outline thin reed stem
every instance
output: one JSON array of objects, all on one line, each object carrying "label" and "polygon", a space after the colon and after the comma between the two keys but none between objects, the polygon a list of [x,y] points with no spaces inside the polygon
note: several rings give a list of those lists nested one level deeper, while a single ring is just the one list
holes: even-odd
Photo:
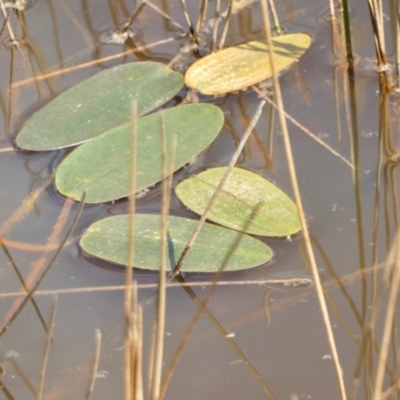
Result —
[{"label": "thin reed stem", "polygon": [[181,2],[182,7],[185,18],[189,29],[190,34],[193,35],[194,31],[194,29],[191,21],[189,15],[185,0],[180,0]]},{"label": "thin reed stem", "polygon": [[281,28],[278,17],[275,5],[274,0],[268,0],[270,4],[270,7],[273,18],[276,31],[279,35],[281,32]]},{"label": "thin reed stem", "polygon": [[235,152],[225,172],[204,211],[194,231],[189,239],[187,244],[175,266],[173,273],[173,277],[177,275],[179,272],[187,255],[194,243],[201,229],[204,224],[206,219],[218,196],[221,191],[223,186],[227,180],[242,151],[256,124],[261,114],[265,101],[263,100],[258,107],[248,127]]},{"label": "thin reed stem", "polygon": [[132,103],[131,145],[130,150],[130,188],[129,205],[128,228],[128,255],[125,280],[125,293],[124,304],[125,326],[125,365],[124,369],[125,389],[125,400],[132,400],[133,392],[132,372],[134,367],[134,360],[132,356],[133,339],[131,334],[132,324],[132,285],[133,277],[134,255],[134,244],[135,226],[134,221],[136,202],[135,194],[136,188],[136,160],[137,156],[136,152],[137,132],[137,102],[135,99]]},{"label": "thin reed stem", "polygon": [[225,43],[227,33],[231,16],[232,14],[233,6],[232,4],[233,0],[231,0],[228,7],[228,11],[227,11],[222,30],[221,36],[218,47],[216,48],[219,50],[223,48]]},{"label": "thin reed stem", "polygon": [[375,385],[372,400],[380,400],[382,395],[382,390],[385,370],[391,334],[394,316],[395,316],[400,280],[400,233],[398,231],[394,240],[392,250],[392,257],[389,257],[388,262],[388,266],[385,271],[383,279],[387,282],[390,282],[390,291],[385,320],[377,368]]},{"label": "thin reed stem", "polygon": [[56,77],[60,75],[64,75],[68,73],[86,68],[92,67],[100,63],[104,63],[112,60],[119,59],[131,54],[140,53],[144,51],[160,45],[172,42],[176,40],[173,36],[153,43],[142,46],[137,47],[133,49],[129,48],[129,49],[123,52],[105,57],[96,60],[83,63],[67,68],[63,68],[59,70],[51,72],[36,76],[33,78],[27,78],[16,82],[12,84],[12,89],[29,84],[33,82],[37,83],[41,81]]},{"label": "thin reed stem", "polygon": [[175,137],[172,153],[168,158],[166,147],[166,138],[164,114],[162,111],[161,116],[161,143],[162,173],[163,177],[162,192],[161,227],[161,238],[159,284],[158,288],[156,318],[156,327],[157,325],[155,340],[154,367],[152,390],[152,394],[151,399],[158,400],[160,395],[160,387],[162,367],[164,341],[166,296],[166,272],[167,250],[168,219],[170,204],[170,196],[175,159],[176,147],[177,142]]},{"label": "thin reed stem", "polygon": [[351,34],[350,20],[347,0],[343,0],[343,21],[345,36],[346,48],[347,60],[349,68],[353,69],[354,58],[352,49]]},{"label": "thin reed stem", "polygon": [[129,27],[140,14],[143,10],[146,5],[148,4],[148,0],[143,0],[136,8],[132,15],[128,21],[128,22],[124,24],[124,30],[127,30]]},{"label": "thin reed stem", "polygon": [[137,287],[135,283],[134,288],[135,294],[135,300],[136,302],[134,306],[135,320],[134,328],[135,348],[135,358],[134,381],[134,400],[144,400],[143,379],[142,373],[143,347],[143,311],[142,307],[137,302]]},{"label": "thin reed stem", "polygon": [[213,25],[213,30],[211,42],[210,47],[211,52],[215,51],[216,41],[217,41],[218,27],[220,20],[221,16],[220,11],[221,4],[221,0],[217,0],[216,3],[215,7],[215,11]]},{"label": "thin reed stem", "polygon": [[208,0],[201,0],[200,7],[198,15],[198,17],[195,29],[193,36],[196,42],[197,44],[198,42],[198,37],[205,20],[207,8],[208,8]]},{"label": "thin reed stem", "polygon": [[396,0],[396,77],[397,75],[396,83],[397,89],[400,90],[400,2]]},{"label": "thin reed stem", "polygon": [[132,311],[130,321],[131,321],[129,334],[131,339],[130,346],[132,364],[130,372],[131,374],[131,382],[132,386],[130,390],[132,394],[132,399],[137,400],[143,400],[144,396],[143,390],[142,373],[142,324],[141,309],[138,304],[137,289],[136,281],[134,281],[132,287]]},{"label": "thin reed stem", "polygon": [[317,292],[326,329],[335,365],[342,399],[346,400],[346,393],[344,383],[342,370],[340,364],[332,329],[320,279],[308,229],[297,179],[289,135],[285,118],[283,102],[280,86],[276,72],[274,60],[273,47],[270,23],[268,16],[268,5],[266,0],[262,0],[261,3],[265,29],[265,33],[269,52],[271,68],[275,92],[279,118],[285,147],[291,181],[298,210],[308,256],[313,274]]},{"label": "thin reed stem", "polygon": [[[126,289],[126,285],[117,285],[115,286],[109,286],[87,287],[47,290],[37,290],[35,296],[67,295],[82,293],[123,291]],[[288,282],[288,278],[271,276],[263,279],[247,280],[235,280],[219,281],[216,285],[223,286],[236,286],[253,285],[257,286],[262,285],[272,285],[276,284],[286,286]],[[372,266],[361,271],[356,271],[341,277],[342,284],[347,284],[352,285],[362,277],[381,269],[386,265],[383,262]],[[24,292],[10,292],[8,293],[0,293],[0,299],[4,298],[23,297],[27,294]],[[197,281],[195,282],[189,282],[184,285],[194,287],[205,287],[210,286],[210,282],[206,281]],[[159,283],[137,284],[138,289],[141,290],[156,289]],[[300,284],[313,284],[313,278],[306,275],[293,282]],[[332,282],[324,285],[324,289],[328,290],[338,286],[336,282]],[[174,288],[182,286],[181,284],[174,282],[167,282],[167,288]],[[289,282],[294,279],[293,278],[289,278]]]},{"label": "thin reed stem", "polygon": [[37,400],[42,400],[43,389],[44,385],[45,375],[48,359],[50,347],[52,341],[52,337],[57,306],[58,300],[55,296],[52,306],[50,318],[49,323],[49,330],[47,335],[45,348],[43,358],[42,365],[40,373],[39,386],[37,394]]},{"label": "thin reed stem", "polygon": [[16,39],[11,26],[9,19],[9,15],[7,14],[5,6],[3,0],[0,0],[0,6],[5,22],[4,22],[7,28],[10,38],[11,41],[13,45],[18,45],[18,41]]},{"label": "thin reed stem", "polygon": [[8,13],[4,19],[3,24],[0,29],[0,39],[6,27],[12,12],[13,11],[11,7],[8,12]]},{"label": "thin reed stem", "polygon": [[330,14],[331,19],[334,21],[336,17],[335,12],[334,0],[329,0]]},{"label": "thin reed stem", "polygon": [[[153,319],[150,341],[150,346],[148,354],[148,360],[149,358],[148,367],[147,381],[148,380],[147,386],[147,390],[151,395],[154,382],[154,371],[155,371],[154,367],[156,348],[156,343],[157,323],[156,318]],[[153,286],[158,290],[159,284],[160,283],[158,283]]]}]

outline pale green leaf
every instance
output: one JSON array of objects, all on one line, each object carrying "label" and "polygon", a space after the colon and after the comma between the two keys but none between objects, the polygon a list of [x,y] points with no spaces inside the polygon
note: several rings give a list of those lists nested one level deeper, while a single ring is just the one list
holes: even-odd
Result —
[{"label": "pale green leaf", "polygon": [[[245,233],[257,235],[277,237],[291,235],[299,231],[301,227],[297,207],[293,202],[284,192],[271,182],[257,174],[241,168],[234,168],[225,184],[208,216],[209,220],[233,229],[242,230],[255,209],[256,211]],[[180,183],[176,189],[177,196],[186,206],[198,214],[202,214],[227,168],[221,167],[207,170]]]}]

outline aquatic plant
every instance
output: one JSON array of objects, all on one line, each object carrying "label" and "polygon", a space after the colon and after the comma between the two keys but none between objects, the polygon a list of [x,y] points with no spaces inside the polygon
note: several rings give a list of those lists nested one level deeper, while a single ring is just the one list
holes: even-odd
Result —
[{"label": "aquatic plant", "polygon": [[[385,54],[384,40],[394,34],[395,24],[383,31],[383,22],[394,14],[394,8],[385,10],[379,2],[369,2],[374,19],[370,28],[364,17],[362,25],[367,30],[372,28],[377,36],[367,42],[377,44],[377,63],[363,58],[367,52],[357,49],[355,37],[360,31],[350,18],[359,23],[363,11],[363,3],[353,3],[357,13],[347,8],[346,2],[338,8],[332,5],[330,16],[318,14],[318,26],[301,14],[321,12],[312,7],[298,10],[285,3],[285,9],[279,6],[278,13],[287,16],[280,30],[290,30],[296,25],[313,34],[313,47],[300,62],[293,65],[288,72],[280,74],[283,83],[283,102],[279,98],[279,86],[271,97],[265,95],[271,92],[270,84],[262,91],[252,86],[246,92],[215,98],[206,97],[195,90],[179,90],[170,100],[166,99],[165,113],[155,113],[153,118],[158,121],[157,138],[167,134],[165,122],[170,111],[188,106],[178,104],[198,100],[200,104],[211,103],[223,110],[226,120],[225,131],[220,134],[210,151],[200,154],[200,161],[206,159],[205,167],[215,171],[227,164],[227,155],[238,145],[239,138],[249,127],[250,142],[240,149],[239,161],[233,163],[233,175],[240,166],[241,171],[254,171],[259,179],[262,175],[276,180],[279,186],[292,193],[280,173],[286,171],[279,152],[281,137],[288,137],[283,128],[275,127],[272,112],[268,112],[266,105],[259,124],[254,117],[262,107],[262,102],[254,114],[254,104],[259,102],[257,96],[281,110],[280,120],[289,118],[295,107],[297,116],[307,128],[294,122],[310,133],[310,130],[317,129],[320,144],[324,140],[340,147],[348,138],[350,145],[341,147],[341,153],[348,154],[351,162],[345,160],[351,168],[339,169],[339,178],[329,155],[323,156],[309,145],[308,138],[299,140],[297,129],[290,132],[297,167],[299,170],[301,195],[306,196],[308,223],[311,233],[307,242],[303,241],[309,233],[304,228],[302,234],[294,237],[294,242],[279,239],[266,239],[278,252],[277,263],[246,272],[220,275],[229,268],[229,261],[240,254],[241,241],[249,238],[230,229],[230,235],[236,235],[236,239],[229,241],[232,245],[224,260],[220,261],[213,278],[183,273],[186,263],[167,277],[165,272],[178,262],[179,251],[172,258],[167,246],[172,243],[168,241],[167,227],[169,192],[180,181],[179,185],[188,185],[208,172],[195,163],[173,174],[174,143],[167,151],[165,138],[157,142],[161,185],[151,189],[148,196],[138,200],[131,194],[128,201],[118,201],[115,204],[100,204],[96,206],[84,206],[84,218],[74,231],[73,239],[61,235],[63,225],[68,224],[68,213],[79,205],[56,194],[50,177],[45,183],[43,180],[60,164],[60,158],[70,152],[65,158],[67,161],[78,149],[35,154],[29,152],[12,153],[13,181],[4,178],[3,192],[6,201],[17,185],[11,185],[18,176],[16,165],[25,163],[32,190],[20,210],[9,217],[0,227],[2,247],[7,263],[15,267],[18,262],[29,261],[26,255],[13,257],[13,247],[28,249],[30,256],[39,251],[46,252],[26,279],[24,274],[18,275],[25,291],[33,290],[26,296],[21,309],[12,304],[5,320],[3,348],[18,348],[22,342],[29,343],[29,352],[22,353],[21,360],[7,354],[1,364],[6,364],[5,375],[2,376],[2,389],[7,398],[31,397],[38,398],[49,390],[53,396],[79,397],[80,378],[91,375],[86,398],[89,398],[95,387],[95,396],[119,385],[99,379],[108,373],[102,369],[113,358],[113,366],[118,365],[116,343],[125,334],[125,398],[140,398],[146,390],[151,398],[163,398],[183,347],[200,315],[206,315],[220,333],[221,338],[235,350],[238,360],[225,359],[221,357],[223,346],[213,340],[206,321],[206,329],[191,342],[197,346],[207,337],[206,349],[218,344],[218,360],[213,358],[213,350],[205,371],[199,368],[204,360],[197,361],[204,354],[203,349],[190,355],[196,362],[175,371],[179,374],[179,383],[198,391],[202,383],[210,385],[210,379],[202,381],[209,371],[217,381],[217,370],[236,374],[230,385],[222,388],[228,394],[243,395],[240,390],[244,388],[247,395],[262,396],[258,391],[243,384],[245,376],[240,373],[242,366],[249,369],[268,398],[300,397],[300,390],[315,397],[328,392],[334,396],[335,384],[317,378],[319,373],[325,377],[332,371],[329,365],[331,356],[339,366],[338,358],[333,351],[326,351],[326,341],[319,323],[315,323],[314,311],[320,309],[313,303],[314,290],[301,289],[294,284],[305,281],[317,282],[302,266],[307,269],[312,260],[305,257],[304,244],[316,250],[317,275],[324,276],[323,289],[330,307],[333,330],[339,339],[338,353],[346,360],[343,362],[343,375],[340,366],[337,370],[342,398],[357,398],[357,388],[361,397],[378,399],[394,396],[397,390],[396,335],[393,333],[397,324],[395,317],[398,284],[396,242],[388,260],[382,283],[378,273],[384,267],[380,260],[386,257],[390,243],[394,241],[394,233],[397,228],[397,180],[398,147],[396,145],[395,127],[398,125],[396,106],[396,77],[393,75],[390,63],[395,56]],[[124,2],[109,2],[115,24],[106,39],[103,32],[96,32],[98,19],[91,8],[73,22],[78,29],[83,20],[86,25],[81,38],[85,38],[85,46],[89,46],[87,32],[104,44],[97,43],[88,51],[93,53],[97,70],[111,71],[115,62],[112,57],[132,61],[131,54],[138,54],[138,59],[158,61],[159,66],[171,60],[170,66],[184,73],[187,66],[213,56],[207,54],[223,47],[234,47],[239,43],[264,40],[258,24],[258,2],[236,1],[226,7],[219,0],[208,5],[215,8],[215,15],[233,15],[235,23],[226,36],[228,23],[211,18],[207,1],[201,3],[197,23],[192,24],[193,4],[189,4],[186,18],[189,25],[178,33],[177,22],[181,8],[170,9],[171,1],[163,2],[162,11],[153,4],[140,3],[129,19],[119,23],[120,15],[129,16]],[[150,377],[142,374],[142,349],[147,349],[147,337],[152,336],[147,321],[149,307],[145,308],[143,324],[132,275],[127,272],[125,286],[85,288],[85,272],[88,272],[86,282],[96,282],[96,277],[105,275],[101,269],[85,269],[89,265],[105,265],[90,256],[76,259],[77,247],[74,240],[92,222],[109,214],[119,214],[111,219],[123,220],[128,253],[120,252],[129,267],[134,267],[135,210],[148,212],[146,204],[151,204],[150,212],[160,212],[156,198],[161,190],[163,201],[161,216],[151,215],[162,226],[158,231],[162,248],[153,257],[161,265],[158,280],[156,339],[150,339],[157,355],[150,364]],[[24,2],[6,3],[5,14],[10,26],[22,30],[24,40],[20,41],[19,31],[13,36],[7,25],[1,34],[9,36],[9,43],[2,43],[1,55],[11,54],[10,90],[4,89],[0,93],[5,129],[11,137],[23,124],[20,122],[48,102],[54,93],[65,92],[63,86],[71,87],[71,82],[79,84],[86,78],[87,65],[94,65],[85,56],[86,47],[79,56],[79,64],[76,59],[66,59],[62,54],[69,46],[58,46],[57,38],[55,41],[61,65],[57,69],[45,65],[47,59],[52,65],[55,61],[43,50],[44,58],[33,44],[40,37],[40,24],[28,27],[37,8],[32,1],[27,7],[34,6],[27,12],[23,11]],[[47,331],[45,355],[53,346],[51,341],[53,335],[55,345],[68,347],[65,361],[74,355],[74,348],[88,336],[83,334],[93,314],[95,328],[107,320],[111,326],[101,326],[103,337],[97,329],[95,357],[82,365],[74,360],[70,371],[79,371],[76,376],[64,369],[68,382],[54,382],[54,374],[58,374],[58,368],[49,368],[47,378],[55,389],[45,388],[46,355],[41,363],[42,369],[37,390],[14,365],[19,364],[28,369],[28,356],[34,353],[34,344],[38,343],[30,314],[28,325],[13,325],[15,321],[24,323],[22,311],[31,303],[40,322],[39,328]],[[59,202],[66,202],[53,232],[45,245],[12,241],[12,237],[4,237],[30,210],[37,210],[37,219],[30,214],[31,220],[25,222],[27,234],[33,228],[35,237],[42,237],[41,220],[46,220]],[[170,332],[174,341],[179,332],[177,325],[188,316],[189,302],[182,302],[178,292],[168,293],[169,310],[165,319],[165,287],[177,285],[198,305],[175,355],[170,357],[168,341]],[[107,335],[118,321],[115,308],[108,307],[120,296],[97,295],[92,304],[90,295],[83,301],[81,293],[87,290],[126,290],[125,331],[116,327],[116,335],[111,337],[110,351],[107,353]],[[46,302],[36,302],[39,297],[50,293],[66,293],[67,303],[72,304],[76,299],[78,307],[68,309],[68,316],[74,315],[73,323],[54,319],[56,306],[52,306],[52,314],[48,320],[41,313]],[[143,32],[153,32],[156,25],[145,26],[160,14],[160,26],[164,23],[166,36],[172,31],[177,34],[173,37],[163,37],[160,45],[172,42],[175,54],[157,50],[154,36],[143,37]],[[54,291],[40,291],[39,287],[46,274],[40,274],[40,266],[48,272],[53,267],[54,276],[63,277],[61,290],[55,281],[54,290],[49,280],[47,287]],[[285,389],[277,383],[282,380],[280,362],[289,362],[300,378],[295,386],[285,366]],[[146,301],[143,301],[145,284],[155,275],[143,272],[135,273],[139,282],[139,296],[145,307]],[[35,82],[29,75],[25,79],[17,77],[31,61]],[[221,159],[210,158],[216,146],[224,143]],[[331,95],[336,100],[328,111],[319,106]],[[60,244],[74,243],[63,254],[57,267],[56,256],[61,252]],[[229,189],[229,175],[220,194],[225,199],[236,195],[225,191]],[[278,295],[262,285],[271,284],[288,291]],[[286,269],[281,276],[268,278],[260,274]],[[174,196],[171,209],[187,212]],[[250,230],[257,208],[248,221],[242,221],[245,231]],[[221,207],[217,195],[214,206],[207,206],[209,216],[213,217],[213,207]],[[202,242],[201,231],[187,256]],[[134,113],[126,102],[126,124]],[[18,388],[9,376],[14,373],[21,377]],[[73,15],[70,3],[62,3],[67,15]],[[197,283],[200,287],[197,293],[208,292],[200,301],[194,288]],[[4,341],[6,331],[12,333],[15,341]],[[53,31],[47,26],[46,50]],[[123,194],[137,192],[134,182],[128,185],[130,189]],[[263,324],[261,327],[253,324],[265,317],[269,325]],[[170,367],[160,370],[163,362],[172,358]],[[222,327],[210,313],[219,313],[218,319],[225,321]],[[138,135],[138,126],[130,125],[132,136]],[[135,155],[126,170],[134,170]],[[163,360],[163,339],[166,336],[166,355]],[[22,296],[21,293],[2,293],[2,296]],[[78,340],[73,340],[73,332],[81,332]],[[83,191],[77,191],[74,197],[79,201]],[[366,114],[374,115],[377,128]],[[1,208],[8,212],[8,202],[4,201]],[[63,313],[63,303],[59,301],[58,313]],[[113,274],[105,273],[119,281],[113,266]],[[178,55],[177,43],[185,43]],[[151,116],[142,116],[133,119],[138,122]],[[171,385],[171,393],[173,395],[180,390]],[[225,36],[228,39],[229,46],[221,45]],[[379,321],[384,320],[382,339]],[[207,385],[207,392],[214,394],[216,391]],[[127,43],[122,53],[117,46]],[[308,355],[311,342],[313,351],[311,359]],[[54,24],[56,30],[68,24]],[[318,84],[307,78],[310,72]],[[212,290],[217,287],[218,293],[211,298]],[[72,44],[73,30],[67,33]],[[244,284],[253,285],[244,293]],[[143,19],[133,20],[143,11]],[[18,91],[29,83],[28,91]],[[148,387],[143,390],[143,381],[148,380]],[[290,160],[287,165],[289,170],[294,167]],[[220,362],[226,362],[227,367],[220,368]],[[390,41],[387,45],[388,50],[394,48]],[[250,3],[247,9],[236,9]],[[58,248],[54,257],[48,254]],[[196,212],[200,214],[206,201]],[[75,262],[67,265],[67,257]],[[390,301],[383,303],[387,293]],[[288,109],[284,111],[282,105],[284,101]],[[368,113],[362,115],[365,104]],[[371,202],[368,193],[376,197]],[[196,376],[190,375],[196,366]],[[324,388],[314,382],[324,382]],[[92,224],[106,223],[103,219]],[[330,46],[330,32],[332,32],[332,47]],[[378,103],[376,115],[373,104]],[[230,285],[229,291],[220,287]],[[332,330],[327,330],[328,336],[332,337]],[[85,323],[79,322],[82,313]],[[279,325],[275,317],[279,311]],[[37,105],[32,96],[37,94]],[[213,27],[222,27],[223,33]],[[105,107],[101,116],[107,116]],[[273,171],[264,171],[273,165]],[[4,272],[10,271],[4,263]],[[81,148],[98,139],[94,138]],[[231,134],[226,142],[227,130]],[[22,188],[24,179],[18,180]],[[67,286],[71,274],[71,287]],[[137,101],[138,114],[142,115]],[[337,128],[337,138],[332,133]],[[56,13],[48,12],[55,19]],[[37,75],[38,67],[43,75]],[[23,110],[19,120],[18,111]],[[302,357],[293,357],[294,352]],[[354,211],[350,200],[354,200]],[[29,341],[25,340],[29,330]],[[255,339],[259,334],[261,342]],[[268,342],[264,343],[267,332]]]}]

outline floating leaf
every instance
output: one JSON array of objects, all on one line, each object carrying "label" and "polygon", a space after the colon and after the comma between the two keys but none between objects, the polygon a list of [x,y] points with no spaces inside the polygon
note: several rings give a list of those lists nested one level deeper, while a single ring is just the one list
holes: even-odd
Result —
[{"label": "floating leaf", "polygon": [[138,62],[121,65],[101,72],[64,92],[32,116],[22,128],[17,138],[17,145],[23,149],[36,151],[57,149],[78,144],[83,142],[130,121],[132,116],[132,100],[137,98],[138,116],[143,115],[157,108],[173,97],[181,88],[183,84],[183,77],[162,64],[153,62]]},{"label": "floating leaf", "polygon": [[[128,239],[129,233],[128,215],[118,215],[98,221],[91,225],[80,241],[82,248],[88,253],[102,259],[123,265],[127,265],[128,253]],[[191,272],[216,272],[237,238],[238,233],[215,225],[205,224],[183,265],[182,271]],[[160,265],[161,217],[157,215],[136,214],[135,219],[134,246],[134,266],[143,269],[158,270]],[[224,271],[243,270],[263,264],[271,259],[272,251],[267,245],[247,235],[243,235],[238,246],[232,254]],[[197,221],[178,217],[170,216],[168,220],[167,269],[171,270],[178,260],[190,236],[197,225]]]},{"label": "floating leaf", "polygon": [[[209,95],[215,95],[227,93],[245,88],[249,86],[260,82],[272,76],[268,48],[265,42],[258,41],[253,41],[222,50],[218,52],[205,57],[194,63],[187,71],[185,77],[185,82],[187,86],[198,89],[201,93]],[[305,33],[294,33],[273,37],[273,49],[276,72],[280,72],[294,62],[298,60],[303,53],[308,49],[311,43],[311,36]]]},{"label": "floating leaf", "polygon": [[[130,195],[130,154],[132,130],[131,123],[127,123],[104,134],[84,144],[76,149],[62,161],[56,173],[56,186],[62,194],[79,200],[86,189],[86,203],[99,203],[118,199]],[[182,167],[207,147],[215,138],[221,129],[224,117],[222,111],[213,105],[197,103],[167,109],[164,113],[164,118],[167,154],[171,154],[174,139],[176,136],[177,144],[174,171]],[[137,142],[136,155],[137,159],[136,178],[136,188],[138,192],[162,179],[161,147],[161,121],[160,112],[138,119],[137,124]]]},{"label": "floating leaf", "polygon": [[[207,218],[217,223],[236,230],[242,230],[247,220],[251,217],[253,210],[257,210],[248,228],[246,233],[264,236],[286,236],[298,232],[301,228],[297,208],[291,199],[281,190],[269,181],[254,173],[240,168],[234,168],[225,184]],[[198,214],[202,214],[227,168],[221,167],[207,170],[180,183],[176,189],[177,196],[186,206]]]}]

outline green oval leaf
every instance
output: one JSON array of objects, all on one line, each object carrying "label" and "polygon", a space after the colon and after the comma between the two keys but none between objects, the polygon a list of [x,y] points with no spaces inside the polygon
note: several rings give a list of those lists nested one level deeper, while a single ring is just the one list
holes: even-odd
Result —
[{"label": "green oval leaf", "polygon": [[[258,209],[245,233],[265,236],[272,236],[276,237],[290,235],[298,232],[301,228],[297,207],[286,194],[272,183],[259,175],[241,168],[233,168],[231,173],[209,214],[208,219],[217,223],[236,230],[242,230],[253,211]],[[179,199],[189,208],[198,214],[202,214],[227,168],[221,167],[207,170],[180,183],[176,188],[176,193]]]},{"label": "green oval leaf", "polygon": [[[79,147],[63,160],[56,173],[56,186],[61,193],[74,199],[79,200],[86,189],[86,203],[99,203],[118,199],[130,195],[130,154],[132,130],[131,122],[103,134]],[[166,153],[170,156],[175,136],[177,141],[174,171],[182,167],[207,147],[215,138],[221,129],[224,118],[222,111],[217,107],[207,104],[198,103],[186,105],[168,109],[164,112],[164,118],[166,141]],[[162,180],[161,146],[161,121],[160,112],[138,119],[137,124],[137,147],[136,190],[140,191]]]},{"label": "green oval leaf", "polygon": [[[128,215],[118,215],[98,221],[91,225],[80,241],[81,247],[88,253],[102,259],[123,265],[127,265],[128,253]],[[182,271],[189,272],[206,272],[210,273],[218,271],[227,253],[237,238],[237,232],[209,224],[205,224],[183,265]],[[142,269],[159,270],[160,262],[160,253],[161,217],[157,215],[136,214],[135,218],[134,247],[134,266]],[[247,235],[243,235],[238,246],[232,254],[224,271],[233,271],[247,269],[263,264],[271,259],[272,251],[267,245]],[[188,239],[197,225],[197,221],[172,216],[168,217],[167,269],[171,270],[175,265],[183,251]]]},{"label": "green oval leaf", "polygon": [[160,106],[173,97],[181,88],[183,84],[183,77],[162,64],[153,62],[138,62],[121,65],[101,72],[64,92],[36,113],[28,120],[19,133],[16,141],[18,146],[24,149],[38,151],[49,150],[71,146],[84,142],[107,131],[130,121],[132,116],[132,100],[137,98],[138,116],[146,114]]},{"label": "green oval leaf", "polygon": [[[246,88],[251,85],[258,83],[272,76],[269,57],[268,47],[265,42],[257,41],[253,41],[225,49],[205,57],[194,63],[187,71],[185,77],[185,82],[187,86],[198,89],[202,93],[208,95],[214,95],[223,94]],[[305,33],[294,33],[273,37],[273,49],[276,72],[280,72],[294,62],[298,60],[303,53],[308,49],[311,43],[311,36]]]}]

